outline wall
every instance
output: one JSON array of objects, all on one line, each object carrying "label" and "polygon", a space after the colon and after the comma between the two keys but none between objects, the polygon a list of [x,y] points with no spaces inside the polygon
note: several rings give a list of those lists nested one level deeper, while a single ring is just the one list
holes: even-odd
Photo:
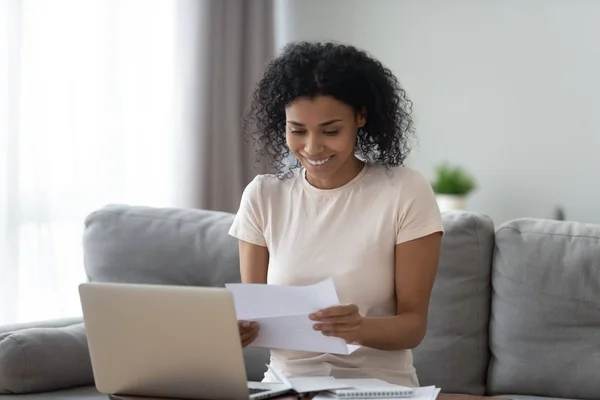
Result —
[{"label": "wall", "polygon": [[567,219],[600,223],[600,47],[597,42],[600,37],[600,1],[518,0],[492,1],[466,0],[375,0],[278,0],[276,7],[278,47],[291,40],[332,40],[353,44],[368,51],[393,70],[413,101],[419,143],[408,163],[433,178],[433,166],[444,160],[462,164],[473,172],[479,183],[479,188],[470,199],[470,208],[490,216],[498,223],[517,217],[552,218],[556,205],[564,206]]}]

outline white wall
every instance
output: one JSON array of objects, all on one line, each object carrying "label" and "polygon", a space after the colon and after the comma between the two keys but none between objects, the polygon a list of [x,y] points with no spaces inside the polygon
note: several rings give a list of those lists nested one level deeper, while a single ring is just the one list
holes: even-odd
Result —
[{"label": "white wall", "polygon": [[517,217],[552,217],[556,205],[565,207],[567,219],[600,223],[600,25],[600,1],[592,0],[487,0],[278,0],[276,6],[278,46],[293,40],[332,40],[352,44],[367,50],[393,70],[413,101],[419,145],[408,162],[431,179],[435,164],[444,160],[462,164],[474,172],[480,187],[470,200],[470,208],[490,216],[498,223]]}]

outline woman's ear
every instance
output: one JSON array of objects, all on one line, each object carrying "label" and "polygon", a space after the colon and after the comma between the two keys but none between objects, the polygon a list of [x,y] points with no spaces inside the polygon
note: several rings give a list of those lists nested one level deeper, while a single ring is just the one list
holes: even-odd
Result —
[{"label": "woman's ear", "polygon": [[357,124],[358,128],[361,128],[365,126],[367,121],[367,112],[365,107],[363,106],[359,112],[357,114]]}]

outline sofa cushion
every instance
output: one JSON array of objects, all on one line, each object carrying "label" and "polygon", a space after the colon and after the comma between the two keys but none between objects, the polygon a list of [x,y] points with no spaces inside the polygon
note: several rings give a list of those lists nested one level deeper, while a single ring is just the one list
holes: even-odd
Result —
[{"label": "sofa cushion", "polygon": [[0,334],[0,393],[28,393],[54,390],[76,386],[94,384],[93,375],[84,326],[81,322],[73,325],[58,327],[31,328]]},{"label": "sofa cushion", "polygon": [[0,326],[0,334],[17,331],[33,328],[48,328],[63,327],[77,324],[83,322],[83,319],[80,317],[73,317],[71,318],[66,318],[46,320],[42,321],[28,322]]},{"label": "sofa cushion", "polygon": [[84,244],[85,269],[90,281],[103,282],[138,283],[205,286],[223,286],[226,282],[240,282],[238,247],[236,239],[227,234],[233,220],[233,214],[212,211],[184,209],[169,209],[116,205],[105,207],[89,215],[85,223]]},{"label": "sofa cushion", "polygon": [[83,387],[80,387],[40,393],[24,394],[17,397],[13,395],[0,395],[0,400],[75,400],[107,400],[110,398],[105,394],[99,393],[94,386],[87,386]]},{"label": "sofa cushion", "polygon": [[488,325],[490,298],[490,280],[492,256],[494,241],[494,229],[492,221],[488,217],[472,212],[456,211],[442,214],[445,233],[442,242],[441,256],[437,275],[430,302],[427,333],[421,345],[414,349],[414,362],[421,385],[439,385],[444,392],[462,393],[476,395],[484,395],[486,384],[486,373],[489,360],[488,339]]},{"label": "sofa cushion", "polygon": [[573,222],[564,222],[534,219],[520,219],[503,224],[497,233],[492,282],[494,291],[492,300],[490,334],[492,356],[489,372],[489,389],[492,394],[506,393],[555,397],[600,399],[600,372],[600,226]]}]

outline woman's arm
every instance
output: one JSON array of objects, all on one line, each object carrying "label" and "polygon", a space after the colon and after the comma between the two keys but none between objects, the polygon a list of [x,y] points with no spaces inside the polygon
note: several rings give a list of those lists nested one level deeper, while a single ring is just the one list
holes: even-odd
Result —
[{"label": "woman's arm", "polygon": [[[269,254],[266,247],[260,246],[240,240],[239,243],[240,267],[241,277],[242,283],[253,283],[266,284],[267,280],[267,273]],[[256,322],[240,320],[238,326],[242,347],[246,347],[256,339],[260,328]]]},{"label": "woman's arm", "polygon": [[240,268],[242,283],[246,283],[267,284],[267,273],[269,258],[269,253],[267,247],[257,245],[240,240],[239,242]]},{"label": "woman's arm", "polygon": [[321,331],[324,335],[341,337],[350,343],[356,343],[364,346],[382,350],[391,350],[410,349],[418,346],[425,336],[430,296],[437,270],[441,245],[441,232],[407,242],[396,245],[395,266],[396,272],[395,281],[397,301],[397,315],[388,317],[362,317],[357,306],[352,304],[333,307],[318,311],[309,317],[316,322],[314,329]]},{"label": "woman's arm", "polygon": [[430,297],[437,270],[441,246],[441,232],[421,238],[396,245],[395,256],[396,275],[395,280],[397,299],[397,315],[391,317],[371,318],[367,317],[363,318],[358,333],[358,341],[361,345],[382,350],[394,350],[415,348],[420,344],[426,334],[428,310]]}]

